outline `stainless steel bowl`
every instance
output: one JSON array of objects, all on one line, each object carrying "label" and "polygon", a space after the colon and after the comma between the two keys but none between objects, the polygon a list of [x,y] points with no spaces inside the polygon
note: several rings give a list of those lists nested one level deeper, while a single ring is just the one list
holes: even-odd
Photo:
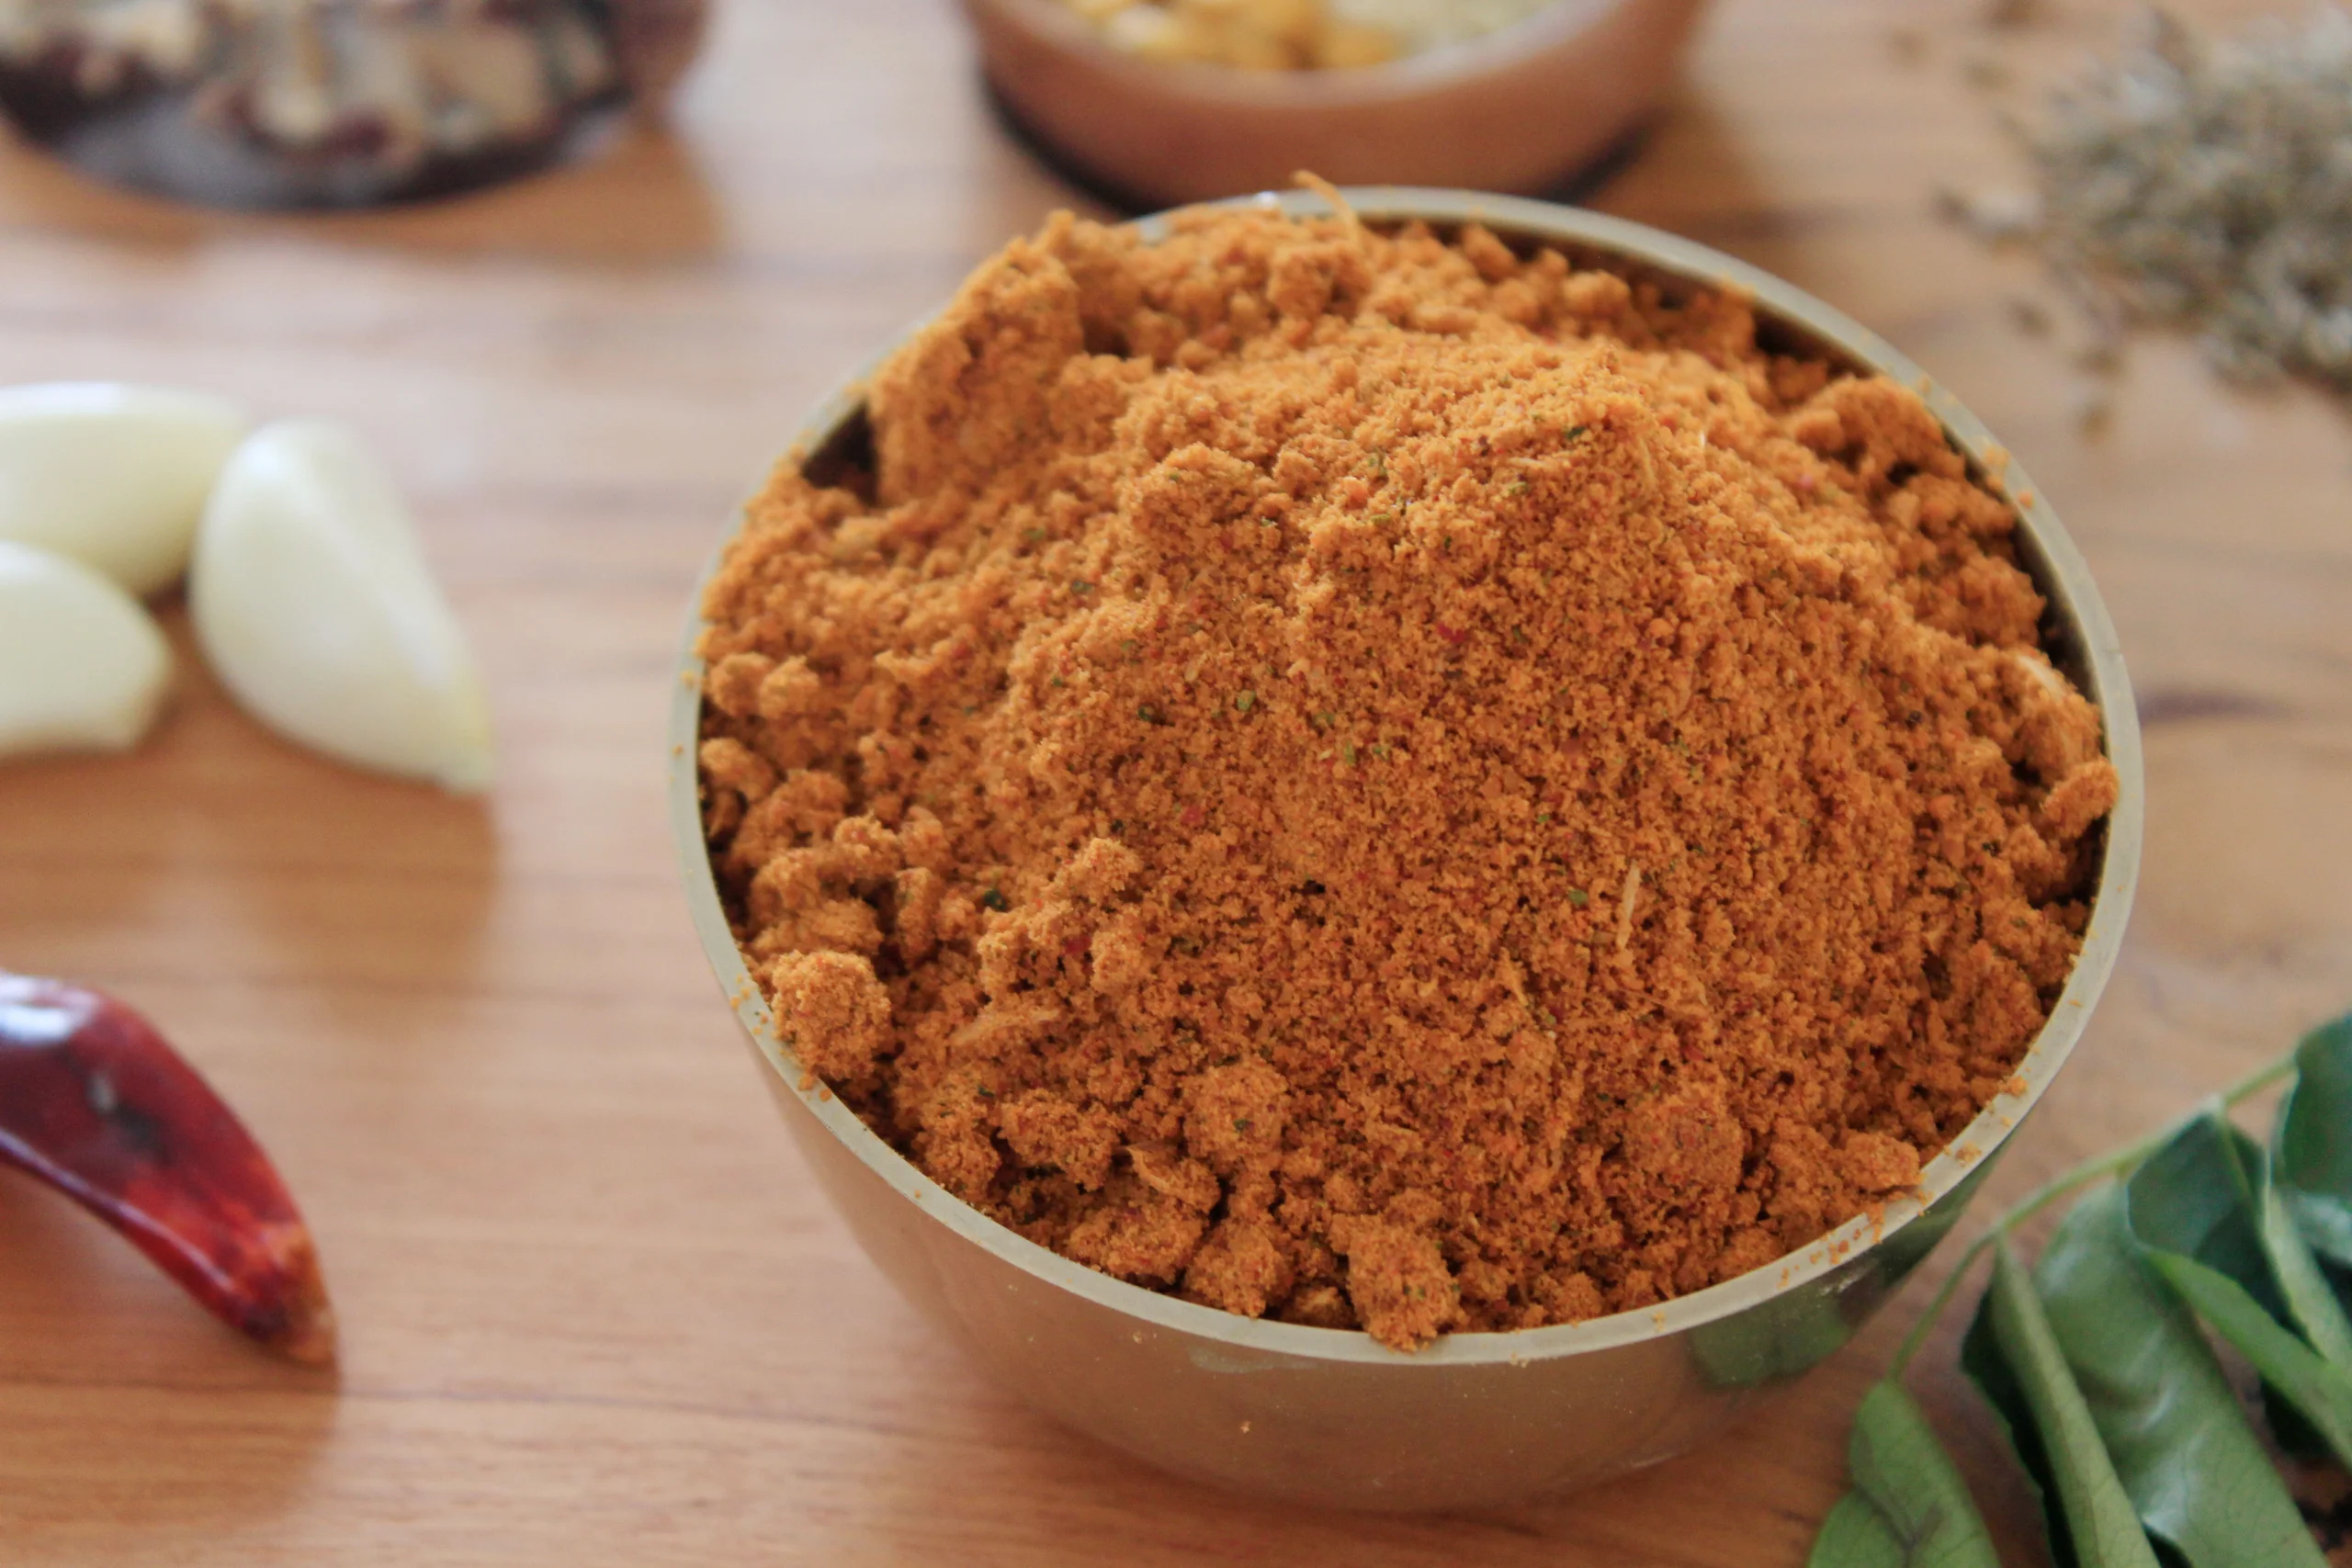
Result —
[{"label": "stainless steel bowl", "polygon": [[[2005,1141],[2041,1097],[2075,1043],[2114,964],[2137,879],[2143,818],[2141,739],[2115,634],[2081,558],[2044,500],[1972,414],[1877,335],[1781,280],[1712,250],[1620,219],[1526,200],[1443,190],[1374,186],[1346,193],[1364,220],[1469,222],[1665,283],[1744,290],[1773,341],[1886,374],[1918,389],[1973,465],[2003,479],[2020,507],[2020,556],[2050,604],[2042,635],[2053,659],[2103,709],[2121,799],[2107,823],[2093,915],[2075,969],[2013,1084],[1926,1168],[1920,1194],[1851,1222],[1777,1263],[1652,1309],[1523,1332],[1456,1334],[1415,1355],[1388,1351],[1363,1334],[1246,1319],[1119,1281],[1056,1255],[988,1219],[931,1180],[822,1090],[805,1091],[723,917],[701,830],[695,760],[701,671],[689,620],[673,720],[670,806],[694,921],[788,1125],[862,1246],[914,1304],[1006,1383],[1050,1416],[1165,1469],[1220,1486],[1318,1506],[1405,1510],[1500,1506],[1588,1483],[1687,1450],[1843,1344],[1954,1223]],[[863,426],[858,381],[821,404],[799,433],[813,462]],[[1295,193],[1247,198],[1302,213],[1322,210],[1319,197]]]}]

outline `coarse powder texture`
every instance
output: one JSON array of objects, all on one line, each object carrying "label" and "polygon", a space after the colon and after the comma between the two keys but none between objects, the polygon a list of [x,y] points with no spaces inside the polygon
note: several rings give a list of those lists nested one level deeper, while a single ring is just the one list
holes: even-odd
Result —
[{"label": "coarse powder texture", "polygon": [[1191,214],[1160,243],[1063,217],[994,259],[873,378],[871,468],[829,489],[788,459],[756,501],[707,595],[704,800],[714,860],[746,957],[802,1064],[952,1192],[1034,1240],[1110,1274],[1241,1314],[1367,1331],[1403,1348],[1449,1330],[1528,1327],[1644,1306],[1764,1265],[1898,1192],[2010,1077],[2075,958],[2098,823],[2117,796],[2096,713],[2036,646],[2041,601],[2014,559],[2012,508],[1979,486],[1909,390],[1758,350],[1750,309],[1714,293],[1679,301],[1469,228],[1454,240],[1263,211]]}]

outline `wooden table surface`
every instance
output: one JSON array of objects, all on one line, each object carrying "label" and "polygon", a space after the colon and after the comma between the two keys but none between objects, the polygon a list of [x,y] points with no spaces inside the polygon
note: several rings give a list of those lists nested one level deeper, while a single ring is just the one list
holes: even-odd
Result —
[{"label": "wooden table surface", "polygon": [[[0,146],[0,381],[109,377],[216,389],[267,414],[332,414],[359,428],[399,474],[488,670],[503,747],[500,785],[480,804],[353,774],[278,744],[230,707],[189,656],[174,712],[140,755],[0,770],[0,962],[107,985],[162,1020],[272,1145],[320,1234],[346,1336],[339,1374],[278,1365],[218,1330],[109,1235],[30,1183],[0,1179],[0,1564],[1196,1563],[1794,1564],[1839,1486],[1843,1428],[1921,1289],[1793,1393],[1697,1454],[1586,1496],[1500,1516],[1400,1519],[1316,1515],[1234,1501],[1160,1476],[1030,1415],[929,1334],[856,1251],[786,1144],[687,928],[663,818],[662,728],[687,587],[730,512],[814,398],[1003,240],[1075,200],[992,123],[946,0],[734,0],[667,136],[636,133],[592,164],[449,206],[305,220],[200,214],[96,188],[25,149]],[[2121,965],[2075,1064],[1994,1179],[1994,1200],[2189,1104],[2352,998],[2352,448],[2343,409],[2312,393],[2222,390],[2177,341],[2135,346],[2103,436],[2076,429],[2085,379],[2055,340],[2020,329],[2017,300],[2051,299],[2030,258],[1992,253],[1933,216],[1931,188],[2017,180],[1995,117],[2056,62],[2110,35],[2111,9],[2082,1],[2026,34],[1986,32],[1983,0],[1725,0],[1657,134],[1597,202],[1748,257],[1875,325],[1973,403],[2058,502],[2119,620],[2148,727],[2152,806],[2144,884]],[[1918,1376],[2021,1563],[2035,1561],[2016,1487],[1991,1464],[1987,1427],[1939,1353]]]}]

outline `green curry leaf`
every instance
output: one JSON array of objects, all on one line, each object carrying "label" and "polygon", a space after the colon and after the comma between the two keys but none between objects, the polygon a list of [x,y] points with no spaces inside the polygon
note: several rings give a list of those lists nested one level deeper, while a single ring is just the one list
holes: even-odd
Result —
[{"label": "green curry leaf", "polygon": [[2142,1247],[2163,1250],[2192,1259],[2236,1282],[2271,1314],[2283,1321],[2289,1310],[2267,1255],[2257,1213],[2257,1190],[2268,1187],[2263,1156],[2245,1135],[2230,1124],[2216,1107],[2184,1125],[2132,1174],[2123,1188],[2127,1223]]},{"label": "green curry leaf", "polygon": [[2298,1079],[2280,1107],[2273,1142],[2276,1179],[2301,1234],[2317,1252],[2337,1264],[2352,1269],[2352,1139],[2346,1131],[2352,1128],[2352,1014],[2347,1014],[2306,1034],[2296,1051]]},{"label": "green curry leaf", "polygon": [[1883,1514],[1859,1492],[1845,1493],[1825,1520],[1807,1561],[1807,1568],[1903,1568],[1915,1560],[1907,1556],[1905,1546]]},{"label": "green curry leaf", "polygon": [[2029,1277],[2004,1235],[1996,1241],[1993,1277],[1962,1346],[1962,1364],[2004,1421],[2018,1456],[2041,1496],[2053,1561],[2061,1568],[2156,1568],[2157,1560],[2133,1505],[2109,1460],[2098,1425],[2065,1359]]},{"label": "green curry leaf", "polygon": [[2292,1323],[2325,1360],[2337,1367],[2352,1371],[2352,1322],[2325,1270],[2302,1235],[2280,1190],[2267,1177],[2266,1157],[2266,1178],[2257,1195],[2258,1220],[2267,1252]]},{"label": "green curry leaf", "polygon": [[1885,1518],[1869,1500],[1857,1493],[1849,1492],[1842,1495],[1822,1525],[1807,1560],[1807,1568],[1897,1568],[1904,1562],[1903,1545]]},{"label": "green curry leaf", "polygon": [[2336,1456],[2352,1464],[2352,1329],[2270,1181],[2263,1150],[2225,1121],[2217,1109],[2184,1128],[2133,1175],[2125,1186],[2125,1222],[2143,1257],[2201,1317],[2233,1345]]},{"label": "green curry leaf", "polygon": [[1833,1509],[1808,1559],[1808,1568],[2001,1568],[1972,1496],[1923,1413],[1898,1383],[1884,1380],[1870,1389],[1858,1411],[1849,1442],[1849,1463],[1855,1488]]},{"label": "green curry leaf", "polygon": [[2188,1312],[2141,1262],[2127,1227],[2123,1191],[2110,1185],[2079,1202],[2062,1223],[2033,1273],[2051,1328],[2098,1428],[2116,1472],[2148,1532],[2173,1546],[2191,1568],[2326,1568],[2324,1559],[2238,1404],[2233,1392]]},{"label": "green curry leaf", "polygon": [[[2234,1081],[2190,1120],[2063,1171],[2016,1203],[1968,1256],[1992,1249],[1995,1273],[1962,1346],[1962,1364],[2007,1425],[2013,1450],[2040,1495],[2058,1568],[2327,1568],[2206,1337],[2199,1317],[2259,1371],[2271,1427],[2291,1452],[2327,1449],[2352,1466],[2352,1013],[2307,1034],[2295,1052]],[[1992,1568],[1997,1561],[1965,1487],[1898,1380],[1965,1277],[1966,1258],[1937,1294],[1858,1415],[1849,1455],[1853,1486],[1823,1525],[1810,1568]],[[1786,1375],[1840,1337],[1809,1322],[1722,1348],[1724,1366],[1749,1378]],[[2010,1247],[2010,1228],[2097,1182],[2061,1224],[2030,1276]],[[2227,1111],[2283,1080],[2290,1086],[2267,1149],[2232,1126]]]}]

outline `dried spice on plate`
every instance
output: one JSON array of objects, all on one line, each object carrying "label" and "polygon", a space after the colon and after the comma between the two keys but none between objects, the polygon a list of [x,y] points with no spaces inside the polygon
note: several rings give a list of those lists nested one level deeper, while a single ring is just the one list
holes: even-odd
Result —
[{"label": "dried spice on plate", "polygon": [[2043,247],[2094,295],[2108,294],[2132,315],[2198,330],[2213,364],[2233,376],[2257,379],[2294,371],[2352,390],[2352,13],[2325,5],[2294,19],[2272,18],[2233,37],[2210,40],[2160,12],[2149,17],[2144,41],[2056,93],[2029,138],[2041,187]]},{"label": "dried spice on plate", "polygon": [[1182,217],[1164,243],[1063,218],[992,260],[872,381],[872,471],[828,485],[788,460],[757,501],[708,593],[704,785],[712,856],[748,959],[800,1059],[936,1180],[1022,1234],[1108,1273],[1236,1312],[1368,1331],[1392,1347],[1640,1307],[1759,1267],[1902,1190],[2010,1076],[2075,961],[2099,820],[2117,796],[2096,713],[2036,646],[2041,600],[2015,558],[2012,507],[1978,483],[1909,390],[1760,349],[1747,305],[1709,292],[1679,302],[1546,251],[1524,259],[1476,226],[1457,237],[1227,210]]},{"label": "dried spice on plate", "polygon": [[[2326,4],[2297,15],[2263,17],[2229,35],[2207,35],[2164,11],[2146,12],[2126,48],[2086,65],[2060,85],[2029,121],[2015,124],[2033,165],[2034,187],[1939,191],[1939,209],[1986,243],[2030,240],[2081,310],[2090,335],[2079,356],[2086,369],[2114,370],[2125,327],[2140,321],[2195,331],[2211,365],[2229,378],[2257,382],[2292,374],[2352,391],[2352,12]],[[2104,421],[2110,399],[2094,389],[2079,410],[2086,427]],[[2026,304],[2019,325],[2039,334],[2050,326],[2039,306]]]},{"label": "dried spice on plate", "polygon": [[553,156],[589,115],[624,100],[658,103],[690,62],[705,28],[705,0],[0,0],[0,107],[18,127],[95,174],[196,199],[245,206],[348,206],[436,194],[518,174]]}]

